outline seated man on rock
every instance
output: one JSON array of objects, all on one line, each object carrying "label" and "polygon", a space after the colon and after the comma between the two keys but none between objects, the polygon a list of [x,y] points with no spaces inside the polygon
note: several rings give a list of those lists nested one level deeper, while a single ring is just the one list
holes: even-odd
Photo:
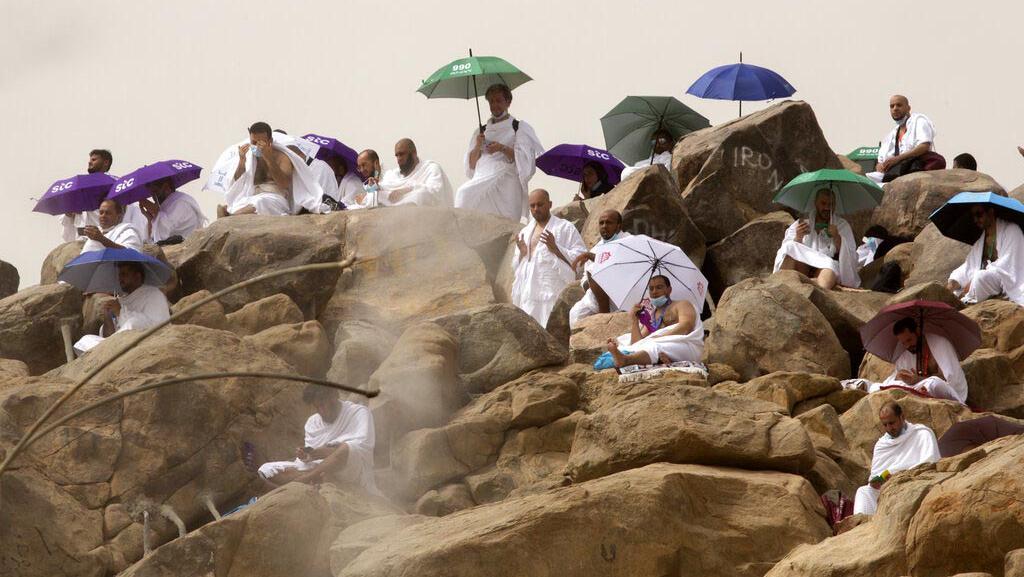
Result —
[{"label": "seated man on rock", "polygon": [[631,332],[607,341],[607,348],[617,368],[633,365],[667,364],[684,361],[697,363],[701,361],[704,345],[704,331],[699,312],[690,301],[672,301],[670,297],[672,289],[669,279],[663,275],[655,275],[647,283],[653,313],[645,307],[643,302],[636,304],[631,311]]},{"label": "seated man on rock", "polygon": [[197,201],[190,195],[176,190],[170,177],[147,184],[152,200],[143,199],[138,202],[148,221],[147,231],[141,231],[152,243],[162,243],[174,237],[185,238],[194,231],[204,227],[207,221]]},{"label": "seated man on rock", "polygon": [[398,166],[385,172],[380,180],[380,186],[383,191],[383,204],[387,206],[406,205],[453,207],[453,190],[448,178],[439,163],[429,160],[421,160],[418,155],[415,143],[410,138],[403,138],[395,144],[395,156]]},{"label": "seated man on rock", "polygon": [[1003,294],[1017,304],[1024,305],[1024,236],[1018,224],[997,218],[994,207],[981,204],[970,207],[974,222],[983,233],[972,247],[965,261],[951,273],[947,283],[947,288],[961,298],[965,304],[973,304]]},{"label": "seated man on rock", "polygon": [[84,335],[74,346],[75,351],[80,355],[90,350],[101,342],[105,337],[121,331],[149,329],[170,318],[170,307],[166,297],[159,287],[145,284],[145,269],[140,262],[123,262],[118,264],[118,278],[121,294],[115,298],[108,298],[99,305],[103,318],[103,323],[99,335]]},{"label": "seated man on rock", "polygon": [[290,482],[317,484],[324,482],[341,483],[359,487],[369,493],[377,493],[373,474],[374,428],[372,414],[366,406],[340,400],[336,390],[318,385],[310,385],[303,391],[303,401],[317,411],[306,420],[304,446],[296,449],[296,458],[290,461],[268,462],[259,467],[258,474],[270,487],[278,487]]},{"label": "seated man on rock", "polygon": [[621,180],[624,180],[633,174],[642,170],[648,166],[656,164],[661,164],[671,171],[672,150],[675,143],[670,132],[665,129],[659,129],[654,132],[652,136],[652,142],[653,156],[643,159],[631,166],[627,166],[621,173]]},{"label": "seated man on rock", "polygon": [[599,217],[598,225],[601,238],[593,248],[577,257],[573,263],[573,268],[578,271],[580,264],[584,264],[584,274],[580,284],[586,291],[582,299],[572,306],[569,313],[569,327],[575,329],[583,319],[596,314],[614,312],[619,309],[610,300],[601,287],[594,282],[590,276],[589,270],[596,257],[595,253],[601,245],[614,240],[630,236],[628,232],[622,231],[622,215],[617,211],[609,209],[602,212]]},{"label": "seated man on rock", "polygon": [[854,503],[854,514],[872,515],[876,512],[881,487],[893,473],[914,468],[923,463],[937,462],[940,458],[940,452],[934,432],[928,426],[907,422],[904,417],[901,406],[890,400],[879,409],[879,418],[881,426],[885,432],[874,447],[868,485],[861,486],[857,491]]},{"label": "seated man on rock", "polygon": [[365,149],[357,155],[357,169],[364,178],[357,187],[352,185],[341,198],[347,209],[352,210],[364,208],[373,208],[382,206],[384,193],[381,189],[380,183],[382,168],[378,153],[372,149]]},{"label": "seated man on rock", "polygon": [[81,251],[83,253],[101,250],[105,248],[130,248],[138,251],[142,250],[142,241],[140,233],[129,223],[123,222],[124,214],[124,208],[117,200],[107,199],[101,203],[98,213],[99,227],[92,225],[88,225],[83,228],[83,235],[88,239],[84,244]]},{"label": "seated man on rock", "polygon": [[928,117],[918,113],[912,113],[908,98],[902,95],[894,95],[889,100],[890,115],[897,124],[888,134],[880,145],[875,172],[870,172],[865,175],[877,182],[889,182],[900,176],[920,171],[945,169],[946,164],[945,159],[935,152],[934,141],[935,131],[934,126]]},{"label": "seated man on rock", "polygon": [[829,189],[817,190],[813,205],[806,218],[797,219],[786,231],[783,242],[777,253],[773,273],[782,270],[795,270],[812,279],[824,290],[829,290],[838,285],[853,288],[859,287],[861,283],[857,270],[858,266],[857,248],[851,227],[845,220],[835,215],[833,211],[835,204],[834,193]]},{"label": "seated man on rock", "polygon": [[896,359],[893,373],[880,383],[871,383],[861,379],[850,379],[842,382],[845,388],[859,388],[866,386],[870,394],[891,386],[901,386],[915,389],[933,397],[965,403],[968,393],[968,385],[953,344],[945,337],[939,334],[927,331],[922,335],[915,319],[908,317],[900,320],[893,324],[893,331],[903,351]]}]

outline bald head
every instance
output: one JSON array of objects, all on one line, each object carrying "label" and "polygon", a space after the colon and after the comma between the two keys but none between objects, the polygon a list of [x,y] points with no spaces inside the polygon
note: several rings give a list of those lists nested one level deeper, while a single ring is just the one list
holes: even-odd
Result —
[{"label": "bald head", "polygon": [[910,113],[910,108],[909,99],[903,95],[896,94],[891,97],[889,103],[891,117],[895,121],[899,122],[905,119]]},{"label": "bald head", "polygon": [[414,170],[419,161],[415,144],[410,138],[403,138],[398,141],[395,146],[395,157],[400,170],[403,175],[408,175]]},{"label": "bald head", "polygon": [[617,210],[608,209],[600,213],[598,223],[599,233],[603,240],[608,241],[621,231],[622,227],[622,216]]},{"label": "bald head", "polygon": [[530,213],[534,220],[540,224],[546,224],[550,218],[550,212],[552,205],[549,194],[545,189],[535,189],[530,193],[528,198]]},{"label": "bald head", "polygon": [[366,178],[379,178],[380,168],[379,156],[373,149],[366,149],[359,153],[357,160],[357,170]]},{"label": "bald head", "polygon": [[894,401],[891,400],[884,403],[879,410],[879,419],[882,429],[891,437],[896,438],[901,434],[905,424],[902,407]]}]

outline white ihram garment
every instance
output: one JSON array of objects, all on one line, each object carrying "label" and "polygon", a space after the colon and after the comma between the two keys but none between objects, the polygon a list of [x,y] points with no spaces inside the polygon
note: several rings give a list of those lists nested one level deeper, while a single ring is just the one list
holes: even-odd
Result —
[{"label": "white ihram garment", "polygon": [[518,123],[518,131],[513,130],[513,119],[510,115],[505,120],[495,123],[492,118],[486,126],[485,137],[487,142],[497,142],[513,148],[515,161],[510,161],[502,152],[488,153],[484,148],[474,169],[469,166],[470,153],[475,149],[478,131],[474,131],[464,161],[466,175],[470,180],[460,186],[455,195],[454,207],[495,214],[518,221],[528,215],[527,197],[529,182],[536,170],[535,160],[544,150],[531,126],[522,120]]},{"label": "white ihram garment", "polygon": [[[961,289],[958,294],[966,303],[973,304],[1000,294],[1006,294],[1009,299],[1020,305],[1024,305],[1024,236],[1019,226],[1015,223],[997,219],[996,228],[996,243],[997,259],[991,262],[983,270],[982,265],[985,238],[983,233],[972,247],[964,263],[952,272],[949,278],[959,283]],[[962,289],[970,283],[970,290],[965,293]]]},{"label": "white ihram garment", "polygon": [[[587,289],[581,300],[574,304],[569,313],[569,324],[571,329],[575,329],[583,319],[596,314],[600,312],[599,304],[591,288],[587,287],[587,275],[592,267],[593,263],[588,260],[584,266],[584,273],[580,285]],[[629,232],[621,231],[607,241],[602,238],[596,243],[591,252],[595,252],[600,246],[608,242],[631,236]],[[615,303],[610,301],[609,304],[609,312],[615,312],[619,310]]]},{"label": "white ihram garment", "polygon": [[[100,229],[103,234],[108,240],[125,248],[130,248],[141,252],[143,243],[141,236],[134,226],[126,222],[121,222],[105,230]],[[98,241],[88,239],[81,249],[81,253],[101,250],[107,247]]]},{"label": "white ihram garment", "polygon": [[77,229],[87,226],[99,226],[98,211],[84,211],[86,212],[74,213],[70,219],[67,215],[61,215],[58,220],[61,226],[61,237],[64,242],[71,242],[77,240],[85,240],[88,238],[83,235],[79,235]]},{"label": "white ihram garment", "polygon": [[704,346],[704,330],[700,316],[700,311],[695,309],[695,326],[690,332],[684,335],[665,335],[676,326],[670,325],[659,329],[635,343],[630,343],[631,334],[627,333],[617,338],[618,349],[633,353],[644,351],[650,358],[650,364],[657,364],[661,354],[665,354],[671,362],[687,361],[697,363],[701,362]]},{"label": "white ihram garment", "polygon": [[[869,480],[878,476],[885,471],[893,473],[910,469],[924,463],[937,462],[941,457],[934,432],[928,426],[907,422],[903,431],[896,439],[886,433],[877,441],[874,447]],[[863,514],[872,515],[876,512],[880,490],[865,485],[857,489],[854,506],[854,514]]]},{"label": "white ihram garment", "polygon": [[[923,143],[930,143],[929,150],[935,152],[934,142],[935,132],[934,126],[930,119],[923,114],[911,113],[906,123],[906,131],[900,143],[899,150],[901,154],[914,148]],[[896,155],[896,149],[897,135],[900,125],[896,125],[888,134],[880,146],[876,162],[881,163]],[[881,183],[884,176],[883,172],[872,171],[865,175],[876,182]]]},{"label": "white ihram garment", "polygon": [[857,261],[856,245],[851,227],[845,220],[833,214],[830,219],[836,226],[842,241],[842,248],[838,252],[838,261],[834,258],[837,252],[835,245],[824,229],[816,232],[815,225],[816,214],[811,213],[806,218],[811,230],[800,243],[796,241],[796,230],[802,219],[795,220],[786,231],[783,242],[776,255],[773,272],[779,271],[786,256],[816,269],[829,269],[836,273],[839,285],[850,288],[858,288],[861,282],[857,269]]},{"label": "white ihram garment", "polygon": [[337,201],[338,199],[338,183],[333,170],[329,164],[322,160],[313,157],[309,162],[308,165],[318,183],[321,187],[323,194]]},{"label": "white ihram garment", "polygon": [[194,231],[203,227],[207,224],[207,220],[197,202],[192,196],[175,190],[160,204],[158,213],[152,224],[149,240],[155,243],[177,235],[185,238]]},{"label": "white ihram garment", "polygon": [[[548,318],[557,298],[566,287],[575,281],[576,277],[572,267],[550,251],[543,241],[538,240],[532,255],[521,255],[517,245],[513,261],[514,279],[512,289],[512,303],[534,318],[542,327],[546,326]],[[572,224],[552,214],[544,229],[554,235],[556,245],[566,260],[570,262],[587,250],[580,235]],[[532,220],[520,233],[528,248],[537,222]]]},{"label": "white ihram garment", "polygon": [[664,166],[671,172],[671,165],[672,155],[671,151],[667,151],[653,156],[653,160],[649,157],[642,160],[631,166],[625,167],[621,174],[621,180],[624,180],[633,174],[642,170],[645,168],[654,164],[660,164]]},{"label": "white ihram garment", "polygon": [[925,336],[930,354],[935,360],[943,376],[930,376],[912,386],[895,377],[900,370],[917,371],[917,356],[906,349],[897,357],[894,372],[881,383],[873,383],[868,386],[868,393],[876,392],[887,386],[903,386],[918,389],[933,397],[954,400],[965,404],[968,393],[968,386],[955,349],[945,336],[925,331]]},{"label": "white ihram garment", "polygon": [[[441,166],[436,162],[428,160],[421,160],[409,175],[403,175],[398,167],[386,171],[380,181],[381,195],[381,202],[385,206],[407,205],[453,207],[453,194],[451,185]],[[397,190],[405,191],[404,197],[393,203],[388,198],[391,191]]]},{"label": "white ihram garment", "polygon": [[[166,320],[170,317],[169,304],[166,297],[160,288],[150,285],[142,285],[131,293],[117,297],[121,307],[115,323],[116,333],[128,330],[142,330],[151,328]],[[104,340],[104,335],[84,335],[74,346],[74,351],[80,355],[90,350]]]}]

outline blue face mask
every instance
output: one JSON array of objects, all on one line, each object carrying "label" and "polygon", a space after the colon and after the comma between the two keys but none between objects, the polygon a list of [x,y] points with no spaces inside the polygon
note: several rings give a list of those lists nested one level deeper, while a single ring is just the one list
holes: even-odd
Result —
[{"label": "blue face mask", "polygon": [[656,308],[661,308],[667,304],[670,299],[666,296],[660,296],[662,297],[652,298],[651,301],[652,305]]}]

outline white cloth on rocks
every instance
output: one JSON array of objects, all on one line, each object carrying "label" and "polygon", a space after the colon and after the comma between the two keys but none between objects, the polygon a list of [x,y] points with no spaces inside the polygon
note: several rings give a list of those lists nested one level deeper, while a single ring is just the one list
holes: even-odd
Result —
[{"label": "white cloth on rocks", "polygon": [[513,148],[515,161],[510,161],[502,152],[488,153],[484,148],[474,169],[470,167],[470,154],[475,148],[478,131],[474,130],[464,161],[465,172],[468,179],[455,193],[454,207],[495,214],[518,221],[528,215],[527,195],[529,191],[529,182],[536,170],[536,158],[545,152],[531,125],[519,120],[518,130],[513,130],[513,117],[509,117],[496,123],[492,120],[486,125],[485,136],[487,142],[497,142]]},{"label": "white cloth on rocks", "polygon": [[[125,222],[121,222],[105,230],[100,229],[103,234],[108,240],[125,248],[130,248],[141,252],[143,243],[141,235],[132,224]],[[80,253],[102,250],[106,248],[101,242],[90,239],[85,242]]]},{"label": "white cloth on rocks", "polygon": [[[167,320],[170,316],[170,306],[165,295],[158,287],[144,284],[127,295],[121,295],[117,297],[121,307],[115,322],[115,332],[130,330],[142,330],[151,328]],[[106,335],[84,335],[74,346],[75,351],[80,355],[90,350],[102,341]]]},{"label": "white cloth on rocks", "polygon": [[[304,446],[314,449],[326,447],[337,447],[344,443],[348,445],[348,457],[343,467],[334,473],[334,480],[359,486],[370,493],[377,493],[373,470],[373,456],[375,441],[373,419],[370,411],[366,406],[346,401],[338,401],[341,405],[337,418],[332,422],[325,422],[318,412],[308,418],[305,424]],[[268,462],[259,467],[259,475],[265,479],[269,479],[286,470],[291,469],[306,471],[315,468],[322,460],[303,461],[296,459],[289,461]]]},{"label": "white cloth on rocks", "polygon": [[917,370],[917,355],[900,346],[894,365],[894,371],[882,382],[873,382],[859,378],[843,380],[841,384],[844,388],[865,390],[870,393],[877,392],[888,386],[900,386],[917,389],[933,397],[947,399],[965,403],[968,393],[968,387],[965,375],[960,365],[955,348],[945,336],[929,332],[926,328],[925,337],[931,356],[936,362],[943,376],[930,376],[912,385],[897,378],[898,371],[905,370],[913,372]]},{"label": "white cloth on rocks", "polygon": [[[894,438],[886,433],[875,443],[873,454],[869,481],[888,470],[891,474],[913,468],[923,463],[937,462],[941,458],[935,433],[925,425],[911,423],[908,421],[899,436]],[[864,514],[873,515],[876,511],[880,491],[866,484],[857,490],[854,506],[854,514]]]},{"label": "white cloth on rocks", "polygon": [[650,156],[630,166],[625,167],[621,174],[621,180],[624,180],[633,174],[639,172],[645,168],[654,164],[660,164],[664,166],[671,172],[672,151],[667,151],[653,156],[653,162]]},{"label": "white cloth on rocks", "polygon": [[[386,171],[380,180],[381,194],[381,205],[388,206],[407,205],[453,207],[453,195],[451,183],[438,162],[427,160],[420,160],[409,175],[403,175],[398,167]],[[390,193],[396,190],[405,191],[404,197],[393,203],[388,198]]]},{"label": "white cloth on rocks", "polygon": [[862,237],[862,244],[857,247],[857,257],[858,265],[861,269],[874,261],[874,256],[882,240],[875,237]]},{"label": "white cloth on rocks", "polygon": [[64,242],[71,242],[77,240],[84,240],[88,238],[83,235],[79,235],[77,229],[87,226],[94,226],[99,227],[98,211],[83,211],[85,212],[74,213],[70,218],[65,214],[60,215],[58,220],[61,226],[61,237]]},{"label": "white cloth on rocks", "polygon": [[362,180],[353,172],[347,172],[338,185],[338,200],[344,204],[348,210],[353,210],[367,207],[368,201],[364,198],[362,203],[358,199],[359,195],[364,195],[365,191]]},{"label": "white cloth on rocks", "polygon": [[627,333],[617,338],[618,349],[632,353],[645,352],[650,358],[650,364],[658,364],[661,353],[667,356],[671,362],[685,362],[700,363],[704,348],[704,330],[699,311],[694,306],[695,314],[695,326],[688,334],[668,334],[676,325],[671,325],[663,327],[634,343],[630,343],[632,333]]},{"label": "white cloth on rocks", "polygon": [[208,222],[195,198],[190,195],[176,190],[169,194],[165,200],[160,204],[157,216],[152,222],[149,240],[154,243],[159,242],[176,235],[185,238],[194,231],[204,227]]},{"label": "white cloth on rocks", "polygon": [[[923,143],[930,143],[929,150],[935,152],[935,127],[929,118],[922,114],[912,112],[906,122],[906,131],[899,145],[899,154],[905,153]],[[896,125],[887,135],[880,145],[877,160],[879,164],[892,157],[896,156],[896,145],[898,131],[901,125]],[[882,183],[884,172],[873,171],[866,174],[866,176],[877,182]]]},{"label": "white cloth on rocks", "polygon": [[[572,267],[550,251],[543,241],[538,240],[532,255],[522,255],[516,246],[513,262],[514,278],[512,288],[512,303],[534,318],[544,328],[551,311],[558,297],[567,286],[575,281],[576,277]],[[587,250],[579,233],[573,224],[552,214],[543,229],[554,235],[556,245],[564,257],[570,262]],[[520,233],[529,250],[531,238],[538,223],[532,219]]]},{"label": "white cloth on rocks", "polygon": [[[592,267],[593,263],[589,261],[584,264],[583,277],[580,282],[586,290],[583,297],[571,307],[569,314],[569,325],[571,329],[575,329],[583,319],[599,313],[600,309],[598,301],[592,290],[587,284],[587,275]],[[599,247],[607,242],[631,236],[629,232],[621,231],[608,240],[600,239],[591,250],[592,253]],[[615,312],[619,310],[615,303],[610,301],[609,304],[609,312]]]},{"label": "white cloth on rocks", "polygon": [[[957,294],[966,302],[972,304],[1000,294],[1005,294],[1011,301],[1024,306],[1024,234],[1016,223],[996,219],[996,244],[997,258],[982,269],[985,235],[981,235],[971,248],[965,261],[951,273],[949,279],[958,282],[962,289]],[[970,283],[970,290],[964,293],[963,289]]]},{"label": "white cloth on rocks", "polygon": [[852,229],[846,221],[832,213],[831,224],[835,224],[842,240],[841,249],[837,250],[832,238],[823,230],[818,232],[815,228],[816,215],[813,211],[806,217],[810,230],[801,242],[796,242],[796,230],[802,219],[797,219],[786,230],[783,242],[776,255],[773,272],[779,271],[786,256],[816,269],[829,269],[836,273],[840,285],[849,288],[856,288],[860,286],[861,280],[857,271],[858,262],[855,242]]}]

